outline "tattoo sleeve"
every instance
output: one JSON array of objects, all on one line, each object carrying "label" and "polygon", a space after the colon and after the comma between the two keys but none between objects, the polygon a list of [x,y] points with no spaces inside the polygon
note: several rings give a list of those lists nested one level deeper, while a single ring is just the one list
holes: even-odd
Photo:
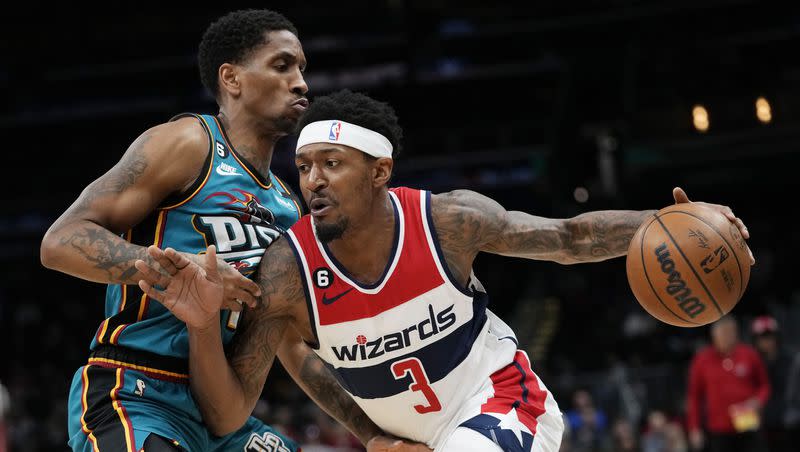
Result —
[{"label": "tattoo sleeve", "polygon": [[303,289],[294,256],[285,239],[280,238],[268,248],[261,262],[258,282],[262,290],[262,302],[256,309],[246,309],[241,323],[226,355],[222,347],[219,331],[190,331],[190,369],[192,390],[205,421],[215,434],[224,434],[234,431],[243,425],[251,413],[261,393],[267,376],[288,326],[292,323],[297,307],[305,309]]},{"label": "tattoo sleeve", "polygon": [[[344,390],[318,356],[307,346],[301,342],[291,347],[296,356],[294,358],[284,359],[284,354],[280,355],[282,362],[305,392],[326,412],[351,431],[365,445],[372,438],[383,433]],[[295,369],[291,369],[290,361],[299,361],[299,372]]]},{"label": "tattoo sleeve", "polygon": [[146,132],[135,140],[123,157],[112,169],[89,185],[75,202],[49,229],[42,244],[42,260],[48,266],[89,280],[106,283],[120,283],[135,284],[137,272],[133,264],[138,259],[150,260],[144,247],[131,244],[99,223],[96,213],[117,201],[122,193],[134,186],[148,168],[149,163],[143,149],[151,138],[151,134]]},{"label": "tattoo sleeve", "polygon": [[502,255],[552,261],[566,264],[601,261],[626,254],[631,239],[642,222],[656,211],[598,211],[586,213],[569,219],[553,219],[540,217],[517,211],[507,211],[497,202],[477,193],[469,191],[457,191],[435,196],[432,204],[434,221],[444,253],[452,271],[454,261],[456,269],[466,261],[470,265],[477,252],[484,251]]}]

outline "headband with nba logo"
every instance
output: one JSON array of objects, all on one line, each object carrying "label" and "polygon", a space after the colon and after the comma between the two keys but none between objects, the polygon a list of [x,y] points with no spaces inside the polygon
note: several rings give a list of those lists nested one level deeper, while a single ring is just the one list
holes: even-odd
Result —
[{"label": "headband with nba logo", "polygon": [[305,126],[301,131],[297,140],[296,151],[307,144],[318,143],[335,143],[352,147],[376,158],[392,158],[393,147],[388,139],[381,134],[366,128],[346,122],[337,120],[326,120],[311,123]]}]

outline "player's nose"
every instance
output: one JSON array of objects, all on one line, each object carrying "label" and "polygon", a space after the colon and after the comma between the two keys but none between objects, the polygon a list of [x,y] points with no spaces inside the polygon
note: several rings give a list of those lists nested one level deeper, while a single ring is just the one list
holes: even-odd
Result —
[{"label": "player's nose", "polygon": [[327,180],[324,175],[324,172],[320,170],[317,165],[313,165],[309,171],[305,183],[306,181],[307,188],[311,191],[316,191],[327,186]]},{"label": "player's nose", "polygon": [[303,96],[309,91],[308,85],[306,83],[302,73],[298,69],[297,75],[293,81],[291,85],[291,91],[296,94]]}]

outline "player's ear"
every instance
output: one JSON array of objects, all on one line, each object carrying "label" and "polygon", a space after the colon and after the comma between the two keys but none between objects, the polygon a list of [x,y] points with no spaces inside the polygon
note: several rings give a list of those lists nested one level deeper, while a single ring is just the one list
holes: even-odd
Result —
[{"label": "player's ear", "polygon": [[393,160],[389,158],[378,158],[375,162],[373,168],[373,185],[376,187],[387,185],[390,179],[392,174],[393,164]]},{"label": "player's ear", "polygon": [[238,67],[229,63],[225,63],[220,66],[218,73],[218,76],[220,88],[220,92],[226,92],[234,97],[238,97],[241,92],[241,88],[238,71]]}]

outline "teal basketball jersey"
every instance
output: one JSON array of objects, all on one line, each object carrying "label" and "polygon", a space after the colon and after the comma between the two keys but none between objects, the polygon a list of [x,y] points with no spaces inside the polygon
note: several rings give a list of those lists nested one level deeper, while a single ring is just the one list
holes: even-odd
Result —
[{"label": "teal basketball jersey", "polygon": [[[168,199],[139,224],[123,235],[128,242],[143,246],[156,245],[162,248],[171,247],[179,251],[197,254],[203,254],[209,245],[215,244],[219,256],[249,278],[253,278],[266,248],[301,217],[301,208],[289,188],[271,172],[266,180],[232,147],[219,120],[211,115],[182,114],[172,120],[188,116],[197,118],[207,132],[210,142],[209,153],[200,176],[182,199]],[[158,302],[149,298],[135,285],[108,285],[104,309],[106,318],[99,327],[92,342],[92,351],[109,344],[175,358],[189,358],[188,336],[185,325]],[[224,343],[229,343],[238,323],[239,313],[223,311],[221,318]]]}]

